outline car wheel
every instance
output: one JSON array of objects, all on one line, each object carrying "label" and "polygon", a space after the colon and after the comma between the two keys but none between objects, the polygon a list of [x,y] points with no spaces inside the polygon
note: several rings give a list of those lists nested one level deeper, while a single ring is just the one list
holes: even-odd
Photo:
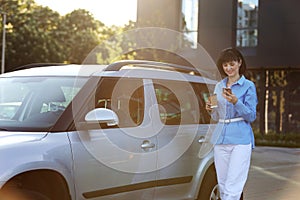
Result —
[{"label": "car wheel", "polygon": [[202,182],[198,195],[197,200],[220,200],[220,198],[217,181],[216,174],[216,173],[213,166],[207,170],[207,171]]},{"label": "car wheel", "polygon": [[[216,173],[213,166],[211,167],[210,167],[205,175],[200,188],[197,200],[221,200],[218,186]],[[240,200],[243,200],[243,191],[240,198]]]},{"label": "car wheel", "polygon": [[212,189],[209,199],[210,200],[220,200],[220,193],[218,187],[218,185],[214,185],[216,186]]}]

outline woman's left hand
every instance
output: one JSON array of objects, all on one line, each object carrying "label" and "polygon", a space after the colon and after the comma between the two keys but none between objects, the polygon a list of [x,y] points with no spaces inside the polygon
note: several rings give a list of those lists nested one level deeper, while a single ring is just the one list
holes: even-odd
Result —
[{"label": "woman's left hand", "polygon": [[229,102],[233,104],[236,104],[238,100],[236,96],[232,93],[232,94],[226,91],[222,93],[222,96]]}]

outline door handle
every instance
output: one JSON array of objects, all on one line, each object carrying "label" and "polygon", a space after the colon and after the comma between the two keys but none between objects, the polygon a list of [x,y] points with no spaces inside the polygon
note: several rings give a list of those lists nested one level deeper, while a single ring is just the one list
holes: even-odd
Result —
[{"label": "door handle", "polygon": [[198,143],[202,143],[206,142],[206,140],[205,136],[200,136],[199,140],[198,138]]},{"label": "door handle", "polygon": [[155,146],[155,144],[150,142],[149,140],[144,140],[142,144],[141,143],[141,148],[145,150],[152,148],[156,147]]}]

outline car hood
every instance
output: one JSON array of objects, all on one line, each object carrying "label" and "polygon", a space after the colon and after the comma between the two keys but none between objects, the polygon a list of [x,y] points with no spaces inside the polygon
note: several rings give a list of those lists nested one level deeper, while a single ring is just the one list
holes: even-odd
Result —
[{"label": "car hood", "polygon": [[47,132],[38,132],[40,133],[32,132],[34,133],[29,132],[23,133],[25,132],[14,132],[0,131],[0,146],[7,145],[15,144],[19,143],[30,142],[41,140],[47,135]]}]

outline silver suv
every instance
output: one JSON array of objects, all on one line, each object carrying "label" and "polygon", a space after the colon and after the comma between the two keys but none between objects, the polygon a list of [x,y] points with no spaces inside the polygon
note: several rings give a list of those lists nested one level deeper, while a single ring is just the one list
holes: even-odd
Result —
[{"label": "silver suv", "polygon": [[115,199],[195,199],[208,200],[217,198],[217,185],[212,156],[206,136],[211,125],[209,116],[205,109],[205,98],[216,82],[202,77],[195,68],[166,63],[147,61],[118,61],[107,66],[97,65],[69,65],[33,67],[3,74],[0,77],[0,187],[0,200],[47,199],[55,200],[86,199],[100,200]]}]

